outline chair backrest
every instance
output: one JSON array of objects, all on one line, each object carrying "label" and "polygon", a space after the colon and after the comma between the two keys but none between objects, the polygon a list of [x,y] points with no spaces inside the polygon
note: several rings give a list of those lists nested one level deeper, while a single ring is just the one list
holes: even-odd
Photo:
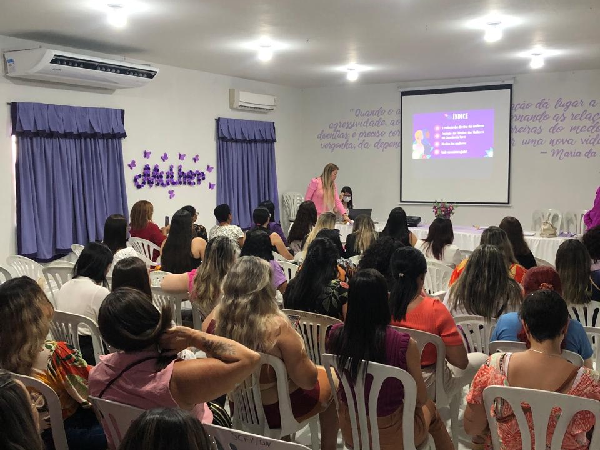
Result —
[{"label": "chair backrest", "polygon": [[[372,413],[367,416],[367,404],[370,412],[377,411],[378,398],[383,382],[389,378],[397,379],[402,383],[404,390],[404,398],[402,424],[402,438],[404,450],[415,450],[414,433],[414,412],[416,404],[416,382],[409,373],[401,368],[370,362],[364,368],[365,362],[361,362],[359,369],[359,374],[365,373],[373,377],[371,387],[367,398],[365,398],[365,377],[359,375],[354,383],[350,381],[347,375],[347,371],[341,369],[337,363],[336,355],[324,354],[323,359],[327,374],[334,393],[336,389],[333,379],[332,368],[336,371],[341,385],[346,395],[347,405],[351,423],[353,444],[354,450],[379,450],[379,429],[377,419],[377,414]],[[339,413],[339,401],[335,395],[336,403]],[[370,433],[367,431],[370,424]]]},{"label": "chair backrest", "polygon": [[[497,403],[496,399],[501,398],[509,404],[515,415],[520,431],[522,442],[521,448],[537,450],[561,450],[565,432],[574,415],[580,411],[588,411],[595,416],[596,423],[600,422],[600,401],[540,390],[502,386],[489,386],[483,391],[483,396],[485,408],[491,433],[493,449],[498,450],[504,448],[500,442],[496,417],[491,411]],[[548,423],[551,416],[557,421],[555,430],[550,442],[551,446],[547,448],[547,433]],[[595,427],[589,449],[600,449],[600,434],[599,427]],[[525,414],[522,408],[522,403],[527,403],[531,409],[533,430],[530,431]],[[532,447],[532,431],[535,441],[535,447]],[[560,407],[560,413],[555,409]]]},{"label": "chair backrest", "polygon": [[18,255],[7,256],[7,264],[9,267],[9,271],[15,276],[25,276],[29,277],[33,279],[37,282],[42,278],[42,266],[36,262],[26,257]]},{"label": "chair backrest", "polygon": [[233,429],[226,428],[211,424],[202,424],[208,435],[213,438],[219,450],[256,450],[262,448],[267,448],[270,450],[307,450],[306,446],[296,443],[283,441],[253,434]]},{"label": "chair backrest", "polygon": [[170,272],[168,272],[160,270],[154,270],[149,273],[150,282],[151,286],[156,287],[160,287],[162,281],[165,276],[170,274]]},{"label": "chair backrest", "polygon": [[3,267],[0,266],[0,285],[9,280],[12,279],[12,275],[11,274],[8,270]]},{"label": "chair backrest", "polygon": [[[492,341],[489,345],[489,354],[492,355],[493,353],[504,352],[508,352],[513,353],[525,351],[527,350],[526,344],[524,342],[506,341]],[[583,358],[578,354],[568,350],[562,350],[561,356],[568,361],[573,364],[579,367],[582,367],[584,363]]]},{"label": "chair backrest", "polygon": [[358,266],[362,257],[362,255],[356,255],[349,258],[349,260],[356,266]]},{"label": "chair backrest", "polygon": [[278,260],[279,265],[281,266],[288,282],[295,277],[299,267],[297,264],[287,261]]},{"label": "chair backrest", "polygon": [[578,210],[576,211],[568,211],[564,214],[563,219],[563,231],[570,232],[576,234],[583,234],[585,231],[585,225],[583,217],[587,212],[587,210]]},{"label": "chair backrest", "polygon": [[547,222],[551,223],[559,232],[561,231],[563,216],[562,212],[558,210],[554,209],[547,209],[544,213],[544,220]]},{"label": "chair backrest", "polygon": [[568,309],[569,315],[571,319],[579,321],[583,326],[591,327],[600,326],[600,321],[598,316],[600,312],[600,302],[596,301],[591,301],[584,304],[572,304],[568,305]]},{"label": "chair backrest", "polygon": [[159,287],[153,286],[151,287],[152,293],[152,300],[154,305],[160,310],[165,305],[171,306],[173,310],[173,319],[177,325],[182,325],[182,301],[187,300],[188,294],[184,294],[168,293]]},{"label": "chair backrest", "polygon": [[118,448],[132,422],[136,420],[145,410],[128,405],[108,400],[90,396],[89,399],[100,420],[108,441],[111,448]]},{"label": "chair backrest", "polygon": [[437,355],[436,360],[435,394],[435,401],[438,408],[449,406],[450,400],[446,392],[444,385],[444,381],[446,362],[446,347],[440,336],[435,335],[427,332],[396,326],[391,326],[395,329],[401,332],[407,333],[415,340],[420,353],[422,353],[426,345],[430,344],[435,346]]},{"label": "chair backrest", "polygon": [[598,350],[600,343],[600,328],[584,326],[584,329],[587,335],[593,350],[593,366],[595,370],[600,370],[600,353]]},{"label": "chair backrest", "polygon": [[535,257],[536,265],[539,267],[549,267],[554,268],[554,265],[551,263],[543,259]]},{"label": "chair backrest", "polygon": [[159,264],[160,256],[154,264],[152,261],[153,255],[155,251],[160,252],[160,247],[149,241],[144,239],[132,237],[128,240],[128,245],[135,249],[140,255],[146,258],[142,258],[148,265],[148,259],[152,265]]},{"label": "chair backrest", "polygon": [[462,259],[467,259],[472,255],[473,251],[471,250],[465,250],[461,249],[460,252]]},{"label": "chair backrest", "polygon": [[489,344],[491,336],[496,325],[496,320],[492,319],[488,322],[484,317],[475,315],[462,315],[454,317],[454,319],[468,352],[481,352],[489,355]]},{"label": "chair backrest", "polygon": [[16,379],[20,380],[27,388],[30,388],[36,391],[44,397],[46,406],[48,410],[49,414],[52,437],[53,439],[55,450],[67,450],[69,449],[66,436],[62,414],[62,408],[58,397],[54,390],[44,383],[32,377],[13,373],[12,376]]},{"label": "chair backrest", "polygon": [[73,275],[74,263],[66,262],[56,262],[42,268],[42,272],[43,274],[55,305],[56,305],[56,294],[65,283],[71,279]]},{"label": "chair backrest", "polygon": [[425,276],[424,289],[429,294],[434,294],[447,289],[453,270],[452,268],[434,259],[427,258],[427,272]]},{"label": "chair backrest", "polygon": [[342,322],[341,320],[331,317],[313,313],[290,309],[284,309],[283,312],[289,316],[293,316],[298,318],[297,331],[302,335],[309,358],[317,365],[322,365],[321,357],[325,352],[325,345],[327,330],[329,327]]},{"label": "chair backrest", "polygon": [[197,330],[201,330],[202,328],[202,324],[206,317],[205,317],[197,303],[194,301],[190,301],[192,308],[192,312],[193,328]]},{"label": "chair backrest", "polygon": [[77,259],[79,257],[82,252],[84,248],[84,246],[80,244],[72,244],[71,247],[72,252],[76,255]]},{"label": "chair backrest", "polygon": [[81,352],[78,330],[80,326],[88,329],[91,334],[93,348],[96,361],[99,362],[99,356],[104,354],[101,336],[97,324],[89,318],[81,315],[55,310],[50,327],[50,332],[55,340],[66,342]]},{"label": "chair backrest", "polygon": [[544,212],[541,210],[534,210],[532,213],[532,223],[531,230],[536,232],[540,230],[541,229],[541,225],[545,218],[544,216]]}]

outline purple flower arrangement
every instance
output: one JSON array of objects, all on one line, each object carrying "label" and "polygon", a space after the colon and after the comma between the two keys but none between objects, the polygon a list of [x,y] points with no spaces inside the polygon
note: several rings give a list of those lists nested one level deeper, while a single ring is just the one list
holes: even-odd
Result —
[{"label": "purple flower arrangement", "polygon": [[436,218],[441,218],[450,219],[454,212],[456,207],[450,203],[442,201],[440,202],[436,201],[433,206],[432,209]]}]

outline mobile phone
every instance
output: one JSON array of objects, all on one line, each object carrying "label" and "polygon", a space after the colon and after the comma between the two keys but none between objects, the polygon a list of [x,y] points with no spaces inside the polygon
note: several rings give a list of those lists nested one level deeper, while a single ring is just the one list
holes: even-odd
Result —
[{"label": "mobile phone", "polygon": [[169,216],[165,216],[165,227],[168,226],[169,226],[170,219]]}]

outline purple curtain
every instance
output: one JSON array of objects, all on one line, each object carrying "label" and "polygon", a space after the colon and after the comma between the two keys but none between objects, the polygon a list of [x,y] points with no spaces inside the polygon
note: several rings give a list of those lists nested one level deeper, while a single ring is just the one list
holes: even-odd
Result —
[{"label": "purple curtain", "polygon": [[109,214],[128,214],[121,141],[126,135],[124,127],[124,111],[119,110],[52,105],[33,103],[13,103],[11,112],[13,132],[17,137],[16,179],[17,183],[17,241],[18,253],[40,261],[46,261],[69,252],[72,244],[77,243],[82,244],[103,238],[104,221]]},{"label": "purple curtain", "polygon": [[276,172],[275,143],[276,139],[274,122],[270,122],[217,118],[217,204],[227,203],[232,210],[233,222],[244,228],[252,226],[252,212],[263,200],[271,200],[275,205],[275,220],[279,221],[279,205]]}]

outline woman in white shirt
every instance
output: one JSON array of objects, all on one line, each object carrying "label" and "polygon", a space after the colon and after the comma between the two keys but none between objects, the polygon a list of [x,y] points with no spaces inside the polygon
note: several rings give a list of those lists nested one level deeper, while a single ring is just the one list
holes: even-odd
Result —
[{"label": "woman in white shirt", "polygon": [[417,240],[415,247],[423,253],[426,258],[432,258],[450,266],[454,267],[461,262],[462,258],[459,248],[453,244],[454,238],[451,220],[437,217],[431,224],[426,240]]},{"label": "woman in white shirt", "polygon": [[110,249],[113,254],[113,262],[110,267],[107,275],[111,276],[115,264],[120,260],[131,257],[138,257],[140,256],[135,249],[131,247],[127,247],[127,221],[123,215],[119,214],[113,214],[106,219],[104,227],[104,236],[103,243]]},{"label": "woman in white shirt", "polygon": [[[103,300],[108,294],[106,275],[113,260],[113,253],[105,244],[90,242],[85,246],[74,267],[73,278],[63,285],[56,296],[56,310],[81,315],[97,322],[99,310]],[[80,326],[78,330],[80,345],[83,358],[90,364],[94,365],[95,361],[90,332],[85,326]]]}]

